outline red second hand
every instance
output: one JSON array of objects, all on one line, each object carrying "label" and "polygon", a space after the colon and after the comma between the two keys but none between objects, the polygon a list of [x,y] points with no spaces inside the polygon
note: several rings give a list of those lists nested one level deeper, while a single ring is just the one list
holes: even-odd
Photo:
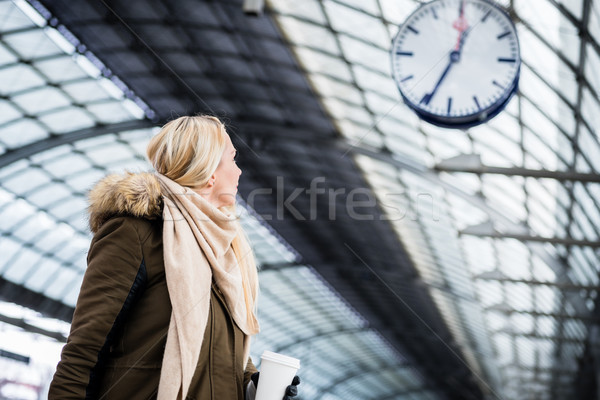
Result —
[{"label": "red second hand", "polygon": [[465,0],[463,0],[462,3],[461,11],[458,19],[453,22],[453,28],[458,30],[459,32],[458,38],[455,47],[454,51],[459,51],[461,46],[461,40],[463,32],[468,28],[468,24],[465,18],[464,17],[464,10]]}]

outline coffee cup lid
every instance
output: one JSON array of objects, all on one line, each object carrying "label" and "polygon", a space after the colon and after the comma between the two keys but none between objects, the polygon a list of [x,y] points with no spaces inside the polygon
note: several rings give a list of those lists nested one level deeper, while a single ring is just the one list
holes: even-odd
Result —
[{"label": "coffee cup lid", "polygon": [[292,357],[287,356],[277,353],[266,350],[262,353],[261,359],[276,362],[293,368],[300,369],[300,360]]}]

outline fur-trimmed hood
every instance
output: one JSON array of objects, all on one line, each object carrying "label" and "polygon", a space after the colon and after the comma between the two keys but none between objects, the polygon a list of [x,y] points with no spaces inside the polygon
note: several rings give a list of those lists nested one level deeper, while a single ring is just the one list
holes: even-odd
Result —
[{"label": "fur-trimmed hood", "polygon": [[127,172],[123,174],[111,174],[100,180],[89,192],[89,225],[92,232],[96,233],[105,221],[114,216],[121,215],[128,215],[150,219],[161,218],[163,205],[161,186],[155,174],[149,172],[135,173]]}]

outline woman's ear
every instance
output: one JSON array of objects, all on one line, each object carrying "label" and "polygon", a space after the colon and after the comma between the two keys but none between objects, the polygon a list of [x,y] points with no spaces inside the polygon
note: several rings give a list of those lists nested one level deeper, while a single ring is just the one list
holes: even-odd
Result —
[{"label": "woman's ear", "polygon": [[209,187],[213,187],[215,183],[216,179],[216,175],[214,173],[209,179],[207,185]]}]

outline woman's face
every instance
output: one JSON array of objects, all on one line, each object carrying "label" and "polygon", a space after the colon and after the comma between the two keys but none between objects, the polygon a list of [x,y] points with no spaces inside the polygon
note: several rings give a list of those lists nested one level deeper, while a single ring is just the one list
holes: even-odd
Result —
[{"label": "woman's face", "polygon": [[242,172],[235,162],[236,151],[228,135],[226,135],[227,145],[220,162],[214,174],[214,184],[212,188],[212,196],[210,196],[217,207],[228,206],[233,205],[235,202],[239,178]]}]

